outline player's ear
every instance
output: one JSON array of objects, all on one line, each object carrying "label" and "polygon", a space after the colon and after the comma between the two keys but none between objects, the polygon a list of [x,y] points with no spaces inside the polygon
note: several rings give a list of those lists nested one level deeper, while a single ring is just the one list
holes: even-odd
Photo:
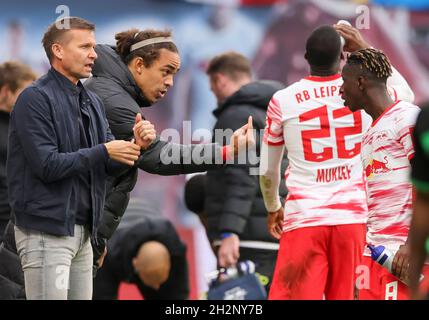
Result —
[{"label": "player's ear", "polygon": [[307,52],[305,52],[304,57],[308,62],[308,57]]},{"label": "player's ear", "polygon": [[230,78],[224,74],[222,73],[217,73],[215,76],[215,81],[216,85],[220,88],[224,88],[227,85]]},{"label": "player's ear", "polygon": [[11,89],[10,91],[9,86],[10,85],[7,84],[3,85],[0,89],[0,102],[4,101],[2,100],[7,100],[7,99],[11,93]]},{"label": "player's ear", "polygon": [[140,57],[136,57],[131,61],[131,65],[132,67],[139,75],[144,71],[145,67],[143,59]]},{"label": "player's ear", "polygon": [[363,76],[362,75],[358,77],[358,87],[360,91],[364,91],[366,87],[367,81],[367,79]]}]

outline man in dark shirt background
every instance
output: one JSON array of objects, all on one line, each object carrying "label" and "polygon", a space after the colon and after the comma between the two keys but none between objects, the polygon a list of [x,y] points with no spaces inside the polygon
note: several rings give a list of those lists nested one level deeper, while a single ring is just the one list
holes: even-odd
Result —
[{"label": "man in dark shirt background", "polygon": [[[8,195],[6,179],[6,166],[7,154],[8,134],[10,115],[18,96],[26,86],[36,79],[36,76],[30,67],[18,62],[9,61],[0,64],[0,300],[9,299],[21,299],[25,298],[23,276],[18,256],[13,252],[11,252],[2,242],[6,240],[3,236],[10,217],[10,208],[8,200]],[[11,232],[13,233],[12,227]]]},{"label": "man in dark shirt background", "polygon": [[3,239],[3,234],[9,219],[10,213],[10,208],[8,200],[6,177],[6,170],[7,148],[10,113],[14,106],[17,98],[24,88],[37,78],[36,77],[35,73],[27,66],[21,63],[9,61],[0,65],[0,243]]},{"label": "man in dark shirt background", "polygon": [[[266,227],[267,212],[264,205],[258,181],[257,169],[259,161],[250,158],[251,151],[248,157],[241,163],[228,164],[222,167],[208,171],[205,186],[205,197],[204,212],[206,216],[208,229],[208,237],[213,247],[217,248],[218,266],[227,268],[235,265],[239,261],[250,260],[256,263],[256,271],[264,285],[269,288],[276,260],[278,245],[278,241],[270,235]],[[252,116],[256,135],[255,155],[260,156],[260,135],[265,126],[266,112],[270,99],[275,92],[283,88],[283,84],[272,81],[253,81],[251,63],[246,57],[237,52],[226,52],[212,58],[207,69],[211,89],[217,100],[218,106],[213,113],[217,119],[213,132],[213,142],[221,143],[228,143],[229,137],[217,134],[235,130],[247,117]],[[287,191],[283,183],[280,192],[282,199],[286,196]],[[286,157],[281,165],[286,168]]]},{"label": "man in dark shirt background", "polygon": [[429,173],[428,169],[429,165],[429,102],[423,106],[416,123],[413,134],[415,153],[411,163],[412,168],[411,179],[416,192],[413,205],[413,212],[412,221],[409,232],[410,255],[409,272],[409,277],[411,296],[412,299],[429,299],[429,288],[427,278],[423,281],[419,281],[423,269],[429,255]]},{"label": "man in dark shirt background", "polygon": [[157,211],[152,209],[149,202],[143,199],[133,199],[130,203],[118,228],[108,242],[108,253],[101,268],[97,270],[97,275],[94,279],[94,291],[93,300],[106,300],[117,299],[120,282],[128,282],[136,285],[145,300],[183,300],[189,298],[189,281],[188,266],[186,256],[186,247],[179,237],[172,223],[165,218],[161,217]]}]

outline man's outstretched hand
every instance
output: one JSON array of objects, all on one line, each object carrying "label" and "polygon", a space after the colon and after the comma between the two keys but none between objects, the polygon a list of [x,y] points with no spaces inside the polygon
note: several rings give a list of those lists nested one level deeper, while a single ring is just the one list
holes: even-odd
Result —
[{"label": "man's outstretched hand", "polygon": [[249,116],[247,124],[236,130],[232,135],[230,143],[227,147],[227,153],[229,158],[233,158],[237,156],[241,152],[248,150],[255,145],[255,139],[253,127],[253,121],[252,116]]}]

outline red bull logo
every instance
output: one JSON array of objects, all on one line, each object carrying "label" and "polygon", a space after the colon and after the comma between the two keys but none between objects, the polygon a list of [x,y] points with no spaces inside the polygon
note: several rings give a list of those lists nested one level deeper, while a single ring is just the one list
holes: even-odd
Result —
[{"label": "red bull logo", "polygon": [[380,161],[373,159],[370,162],[366,167],[365,169],[365,173],[367,177],[371,177],[373,174],[377,174],[384,173],[391,171],[391,169],[387,166],[388,164],[387,156],[385,156],[384,159],[384,161]]}]

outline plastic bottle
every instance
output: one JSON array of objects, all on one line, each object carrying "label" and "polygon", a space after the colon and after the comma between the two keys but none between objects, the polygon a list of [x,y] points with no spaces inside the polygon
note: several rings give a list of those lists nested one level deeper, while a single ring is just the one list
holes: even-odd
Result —
[{"label": "plastic bottle", "polygon": [[[338,24],[342,24],[350,26],[352,26],[351,23],[346,20],[340,20],[336,23]],[[344,47],[345,43],[345,39],[340,35],[341,45],[342,49]]]},{"label": "plastic bottle", "polygon": [[[392,252],[386,248],[382,245],[377,246],[369,245],[368,246],[371,252],[371,258],[385,268],[391,273],[392,273],[392,266],[395,255],[396,254]],[[406,280],[400,279],[401,281],[407,285],[409,284]],[[418,281],[422,281],[424,277],[423,275],[420,275],[420,280]]]},{"label": "plastic bottle", "polygon": [[369,248],[371,252],[371,258],[382,266],[386,268],[389,272],[392,272],[392,265],[395,254],[393,253],[382,245],[376,246],[376,247],[372,245],[368,245]]},{"label": "plastic bottle", "polygon": [[237,263],[237,265],[226,268],[221,268],[217,270],[206,275],[209,286],[213,285],[219,281],[221,282],[238,277],[241,274],[249,274],[255,272],[255,263],[249,260],[245,260]]},{"label": "plastic bottle", "polygon": [[237,277],[241,274],[247,274],[254,273],[255,271],[255,265],[252,261],[248,260],[243,261],[239,262],[236,265],[225,269],[225,273],[229,279]]}]

